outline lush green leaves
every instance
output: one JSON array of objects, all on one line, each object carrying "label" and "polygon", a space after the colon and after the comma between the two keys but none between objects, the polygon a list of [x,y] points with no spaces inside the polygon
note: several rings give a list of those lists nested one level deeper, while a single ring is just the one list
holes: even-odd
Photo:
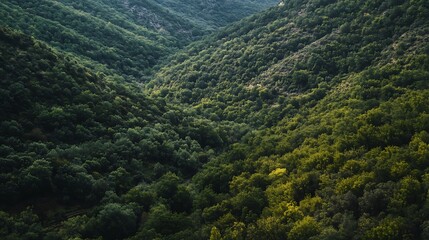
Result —
[{"label": "lush green leaves", "polygon": [[[212,22],[207,27],[222,25],[223,21],[213,22],[211,16],[219,17],[218,10],[246,3],[235,1],[79,1],[46,1],[40,3],[16,1],[1,3],[6,22],[74,55],[67,55],[39,41],[8,28],[0,28],[0,111],[0,236],[6,239],[88,239],[101,237],[109,239],[425,239],[429,232],[429,162],[429,86],[428,7],[426,1],[349,1],[291,0],[228,27],[172,56],[168,65],[161,67],[152,81],[143,85],[148,94],[142,92],[142,83],[128,82],[115,73],[140,76],[158,62],[172,44],[181,45],[179,38],[196,37],[202,22]],[[266,2],[249,1],[248,10]],[[189,12],[200,9],[202,14],[189,17]],[[173,32],[180,24],[186,31]],[[26,23],[30,17],[35,21],[33,26]]]}]

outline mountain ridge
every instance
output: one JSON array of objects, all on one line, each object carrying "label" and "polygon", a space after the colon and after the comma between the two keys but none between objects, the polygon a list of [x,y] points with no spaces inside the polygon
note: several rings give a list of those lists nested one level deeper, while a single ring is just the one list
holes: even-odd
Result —
[{"label": "mountain ridge", "polygon": [[[6,114],[0,116],[0,237],[7,239],[283,239],[293,240],[314,239],[427,239],[429,235],[429,163],[429,4],[423,0],[368,1],[291,0],[236,22],[178,51],[154,68],[154,76],[148,82],[124,73],[135,67],[135,76],[150,74],[151,64],[133,61],[132,46],[124,46],[120,29],[139,29],[146,39],[160,37],[155,30],[138,26],[138,12],[107,16],[105,12],[124,2],[114,0],[109,7],[99,9],[106,23],[110,18],[115,26],[102,28],[113,35],[103,41],[80,39],[90,47],[96,43],[100,52],[111,50],[98,61],[112,61],[111,65],[104,66],[89,56],[84,57],[75,51],[64,51],[38,38],[9,27],[0,27],[1,110]],[[63,21],[79,19],[67,9],[88,9],[81,17],[92,23],[90,15],[97,15],[97,6],[106,0],[98,0],[86,6],[74,1],[64,0],[58,7],[68,3],[64,16],[54,16]],[[139,44],[139,38],[131,40],[149,54],[162,56],[175,38],[162,37],[164,45]],[[128,1],[144,8],[152,6],[178,9],[173,3],[204,3],[208,1]],[[11,13],[0,10],[4,17],[45,9],[44,16],[50,16],[50,5],[36,6],[34,2],[19,3],[29,7]],[[25,16],[15,23],[29,30]],[[115,57],[122,60],[122,68],[115,67]],[[90,27],[85,30],[89,37],[96,28]],[[211,3],[208,9],[226,7]],[[1,6],[13,6],[9,0]],[[52,33],[59,32],[53,24]]]},{"label": "mountain ridge", "polygon": [[[118,74],[131,79],[136,80],[150,76],[152,68],[161,62],[163,58],[192,41],[199,38],[212,30],[205,29],[192,23],[189,19],[179,17],[172,13],[164,6],[151,0],[135,1],[104,0],[79,2],[66,0],[58,1],[47,0],[39,1],[27,1],[9,0],[2,3],[3,24],[20,30],[60,49],[87,59],[87,66],[100,71]],[[227,21],[233,21],[250,13],[241,12],[238,16]],[[257,11],[269,5],[253,6],[253,11]],[[211,18],[210,13],[205,18]],[[229,14],[220,14],[225,17]]]},{"label": "mountain ridge", "polygon": [[[245,104],[235,100],[229,101],[221,100],[216,100],[214,94],[221,91],[227,92],[231,89],[236,92],[240,92],[249,99],[252,93],[251,89],[266,97],[259,97],[263,103],[277,97],[279,93],[294,94],[316,86],[320,82],[327,82],[323,78],[331,78],[339,73],[347,74],[352,71],[359,71],[377,58],[382,58],[379,54],[384,51],[381,42],[391,45],[399,37],[392,34],[403,34],[407,29],[386,26],[386,36],[383,40],[374,29],[381,23],[391,21],[388,17],[392,15],[382,9],[374,13],[374,16],[368,17],[364,12],[367,7],[365,4],[343,1],[334,4],[328,3],[320,6],[311,18],[306,16],[300,7],[287,8],[286,6],[275,8],[254,17],[247,22],[257,22],[249,32],[246,28],[240,28],[240,22],[226,29],[216,36],[214,35],[200,45],[192,45],[180,55],[181,63],[160,69],[149,87],[153,85],[155,90],[166,92],[172,87],[178,88],[170,93],[172,99],[181,99],[180,91],[185,91],[188,97],[187,89],[192,89],[193,94],[186,101],[197,104],[203,95],[205,99],[222,104]],[[401,22],[412,22],[411,15],[400,15],[406,20],[396,20]],[[348,12],[343,11],[342,15],[336,15],[343,8],[349,8]],[[169,87],[164,91],[161,86],[165,83]],[[372,19],[384,18],[376,24]],[[287,65],[288,73],[281,72]],[[294,6],[295,1],[289,1],[290,6]],[[323,17],[335,14],[335,18]],[[359,38],[366,38],[366,41],[358,41]],[[281,38],[284,34],[289,34],[287,38]],[[310,4],[308,8],[317,8]],[[238,93],[231,93],[231,98]],[[238,86],[230,87],[237,82]],[[403,33],[395,33],[396,29]],[[299,35],[297,25],[301,30]],[[245,81],[248,86],[242,86]],[[269,20],[277,17],[276,21]],[[366,22],[364,25],[357,21]],[[204,46],[218,46],[208,48]],[[367,33],[361,32],[366,29]],[[347,13],[352,11],[353,15]]]}]

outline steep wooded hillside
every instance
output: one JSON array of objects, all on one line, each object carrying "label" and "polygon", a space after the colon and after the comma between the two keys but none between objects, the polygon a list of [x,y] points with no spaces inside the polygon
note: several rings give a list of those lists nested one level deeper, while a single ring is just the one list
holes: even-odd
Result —
[{"label": "steep wooded hillside", "polygon": [[213,239],[426,239],[429,235],[427,220],[428,216],[429,127],[428,123],[429,65],[429,7],[427,1],[285,1],[283,6],[252,17],[234,25],[221,32],[191,46],[171,59],[171,64],[160,70],[148,88],[153,93],[194,109],[208,118],[243,122],[261,129],[248,134],[238,143],[206,165],[193,179],[192,183],[197,192],[196,212],[200,212],[201,229]]},{"label": "steep wooded hillside", "polygon": [[158,89],[158,94],[193,106],[209,117],[237,121],[249,123],[255,126],[270,125],[299,109],[300,103],[312,96],[317,100],[324,96],[324,91],[337,84],[348,75],[402,56],[410,46],[420,48],[427,42],[426,34],[428,27],[425,1],[394,1],[285,1],[285,6],[274,8],[233,25],[220,32],[192,45],[170,59],[170,64],[159,71],[149,88],[151,92]]},{"label": "steep wooded hillside", "polygon": [[[238,5],[239,1],[93,1],[86,5],[76,1],[47,1],[39,6],[33,1],[6,1],[0,10],[8,25],[24,30],[24,34],[8,27],[0,27],[0,85],[0,235],[1,239],[275,239],[281,240],[350,239],[429,239],[429,2],[424,0],[338,0],[289,0],[264,12],[242,20],[190,45],[170,58],[149,83],[131,81],[127,70],[114,65],[125,60],[123,67],[136,68],[135,76],[145,75],[177,41],[181,32],[169,34],[168,27],[147,26],[157,19],[166,24],[170,16],[178,17],[191,27],[207,20],[208,14],[185,17],[197,9],[203,12]],[[111,22],[112,35],[98,42],[100,36],[74,44],[67,41],[49,41],[43,38],[49,33],[81,26],[86,20]],[[110,55],[95,59],[78,51],[83,43],[108,51]],[[154,56],[154,62],[148,63],[134,54],[144,48],[143,55]],[[150,10],[164,8],[166,15],[155,19]],[[35,12],[56,15],[55,21],[34,16]],[[36,34],[40,26],[52,26],[51,30]],[[176,3],[190,3],[189,8],[183,9]],[[30,20],[41,19],[39,25],[29,24]],[[101,64],[117,54],[117,60]],[[136,38],[132,37],[136,29],[142,33]],[[110,10],[119,14],[105,15]]]},{"label": "steep wooded hillside", "polygon": [[[131,76],[138,77],[144,75],[163,56],[168,52],[167,45],[173,44],[173,40],[149,30],[130,21],[116,11],[96,2],[89,1],[85,5],[86,12],[66,4],[67,1],[11,1],[2,1],[0,10],[2,15],[2,23],[10,27],[21,30],[25,33],[48,43],[57,48],[77,56],[87,65],[102,72],[119,73],[125,76]],[[87,12],[95,8],[104,18]]]},{"label": "steep wooded hillside", "polygon": [[[71,237],[119,239],[135,234],[142,225],[140,214],[146,214],[151,208],[161,210],[168,220],[171,216],[176,223],[183,222],[177,229],[186,230],[179,238],[190,234],[196,228],[191,223],[192,197],[185,181],[189,179],[220,150],[241,138],[246,131],[244,126],[233,122],[218,123],[198,116],[194,110],[172,105],[160,98],[155,99],[143,94],[139,83],[126,81],[122,76],[96,73],[81,64],[79,58],[65,54],[31,37],[9,28],[0,28],[0,100],[0,134],[0,220],[1,224],[0,237],[4,239],[41,239],[49,236],[55,239],[67,239]],[[163,227],[164,221],[147,224],[158,229]],[[75,225],[82,221],[86,222],[78,230]],[[159,216],[159,211],[148,216]],[[160,204],[167,208],[158,209]]]},{"label": "steep wooded hillside", "polygon": [[190,21],[194,24],[202,29],[211,30],[227,25],[227,24],[241,19],[246,16],[250,15],[266,8],[274,6],[280,2],[277,0],[246,0],[244,1],[236,0],[161,0],[156,2],[170,11]]},{"label": "steep wooded hillside", "polygon": [[[59,49],[76,55],[86,61],[86,65],[97,71],[114,73],[138,79],[150,75],[150,71],[153,66],[160,63],[161,59],[194,40],[214,29],[268,7],[268,0],[262,4],[250,4],[254,1],[229,2],[218,9],[219,3],[215,2],[186,1],[174,3],[175,12],[171,11],[166,2],[157,3],[151,0],[138,1],[128,0],[118,0],[76,1],[66,0],[56,1],[50,0],[32,1],[8,0],[0,3],[0,11],[2,24],[15,28],[46,42]],[[206,17],[197,24],[190,14],[178,14],[187,9],[198,10],[194,8],[208,9],[202,14]],[[230,6],[234,11],[223,11]],[[217,22],[216,26],[211,22]]]},{"label": "steep wooded hillside", "polygon": [[401,58],[351,75],[326,93],[325,97],[312,104],[300,107],[297,114],[283,119],[274,127],[255,132],[246,136],[240,144],[233,145],[232,149],[205,166],[192,180],[202,196],[211,193],[210,198],[215,200],[200,203],[202,223],[211,226],[211,235],[224,239],[424,239],[429,236],[428,220],[429,214],[428,196],[429,145],[429,48],[425,47]]},{"label": "steep wooded hillside", "polygon": [[[106,197],[120,196],[139,184],[150,183],[165,174],[179,184],[182,177],[192,176],[202,163],[207,162],[215,146],[206,140],[200,144],[195,138],[202,139],[201,134],[210,131],[216,136],[216,131],[208,122],[181,111],[182,118],[186,118],[186,126],[178,120],[171,122],[167,115],[176,108],[169,108],[164,101],[150,99],[141,93],[136,84],[126,83],[121,77],[96,74],[78,63],[77,59],[67,56],[32,38],[10,29],[0,28],[0,74],[2,78],[1,84],[0,149],[0,203],[1,209],[11,212],[21,211],[31,206],[47,228],[42,228],[36,216],[26,211],[18,217],[9,219],[1,212],[2,226],[1,235],[7,239],[41,239],[48,231],[57,230],[62,221],[76,214],[89,213],[89,209],[106,201]],[[113,228],[113,238],[121,238],[135,232],[137,228],[137,213],[143,211],[142,206],[122,206],[126,220],[133,219],[131,223],[123,229]],[[103,230],[106,223],[96,223],[90,232],[85,232],[85,236],[110,236]],[[147,209],[157,197],[156,193],[146,193],[143,201]],[[184,207],[172,200],[172,204],[178,209]],[[190,194],[184,190],[180,192],[186,197]],[[67,234],[61,234],[63,238],[68,238]]]}]

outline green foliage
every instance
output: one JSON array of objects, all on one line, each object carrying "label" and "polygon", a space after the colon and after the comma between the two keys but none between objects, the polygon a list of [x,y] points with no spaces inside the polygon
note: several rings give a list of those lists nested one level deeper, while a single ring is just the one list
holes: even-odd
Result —
[{"label": "green foliage", "polygon": [[22,212],[16,216],[12,216],[0,210],[0,232],[4,239],[11,240],[24,239],[29,240],[36,239],[40,239],[43,234],[43,229],[39,221],[38,216],[33,213],[30,209],[26,209],[26,210]]},{"label": "green foliage", "polygon": [[315,236],[320,233],[320,227],[316,221],[312,218],[307,216],[301,220],[295,223],[295,224],[291,230],[288,235],[288,239],[295,240],[300,240],[309,239],[314,236]]},{"label": "green foliage", "polygon": [[164,235],[165,236],[174,234],[184,230],[191,227],[191,220],[183,214],[175,213],[169,211],[164,205],[160,205],[152,208],[151,212],[150,212],[147,220],[144,224],[142,234],[149,233],[154,234],[159,237]]},{"label": "green foliage", "polygon": [[[275,0],[267,0],[262,3],[250,1],[236,1],[226,4],[206,4],[200,1],[184,1],[178,2],[145,0],[141,1],[110,1],[105,0],[91,1],[86,0],[77,2],[72,0],[54,1],[50,0],[36,1],[27,1],[10,0],[0,3],[0,13],[2,17],[2,24],[17,29],[46,42],[59,49],[80,57],[86,65],[103,72],[116,73],[131,79],[138,79],[148,76],[155,65],[160,63],[163,58],[175,50],[211,31],[267,7],[271,4],[275,4]],[[193,13],[202,12],[198,16]]]},{"label": "green foliage", "polygon": [[[421,180],[428,166],[422,158],[426,153],[427,140],[419,138],[428,132],[427,118],[428,104],[428,49],[422,41],[406,36],[416,34],[426,39],[428,14],[409,15],[409,11],[415,11],[416,3],[423,12],[429,7],[422,3],[402,1],[385,3],[381,1],[285,1],[285,6],[273,9],[233,25],[201,42],[190,45],[186,50],[171,58],[171,63],[160,70],[147,88],[153,96],[160,96],[196,109],[204,116],[219,121],[239,121],[260,130],[247,133],[239,144],[232,145],[230,149],[206,165],[193,179],[199,195],[216,194],[218,200],[196,205],[202,210],[203,226],[209,229],[215,227],[224,239],[232,239],[236,236],[246,239],[410,239],[419,239],[428,213],[423,207],[427,197],[427,187]],[[200,195],[198,203],[205,199]]]},{"label": "green foliage", "polygon": [[132,234],[136,231],[137,221],[137,217],[135,213],[132,208],[125,206],[120,206],[122,205],[111,203],[113,204],[107,204],[96,216],[93,224],[96,226],[93,226],[95,232],[96,232],[95,236],[103,236],[103,239],[122,239]]},{"label": "green foliage", "polygon": [[[123,238],[135,234],[140,222],[139,215],[152,209],[156,203],[165,203],[173,215],[186,218],[193,208],[193,197],[190,189],[183,184],[183,176],[190,177],[213,156],[214,149],[221,148],[222,141],[207,143],[201,136],[201,131],[193,127],[203,120],[193,113],[180,113],[176,119],[163,118],[166,112],[178,111],[174,106],[169,106],[162,100],[149,98],[138,90],[137,83],[127,83],[117,75],[108,76],[94,73],[89,69],[77,64],[75,58],[67,57],[39,41],[8,28],[0,28],[1,54],[0,60],[2,77],[1,86],[3,99],[0,108],[3,113],[0,117],[1,143],[0,169],[1,185],[0,204],[5,211],[21,212],[26,205],[34,205],[35,212],[43,214],[40,220],[36,219],[34,224],[48,222],[44,233],[52,237],[64,234],[84,238],[102,236],[113,239]],[[25,231],[12,226],[2,232],[2,237],[20,238]],[[81,215],[84,208],[93,208],[101,206],[89,215],[87,221],[74,215]],[[32,239],[39,239],[44,234],[38,229]],[[217,131],[224,131],[222,127],[217,127]],[[213,125],[208,119],[203,122]],[[43,199],[49,199],[49,203],[44,203]],[[64,229],[60,223],[66,221]],[[71,206],[80,206],[78,210]]]},{"label": "green foliage", "polygon": [[[287,1],[283,7],[276,7],[229,26],[221,31],[189,46],[183,51],[170,58],[170,63],[159,70],[148,87],[151,94],[164,96],[172,100],[188,104],[197,109],[206,117],[248,123],[253,127],[272,126],[284,117],[291,117],[304,105],[310,106],[325,96],[326,92],[347,76],[376,64],[384,64],[390,58],[401,58],[412,50],[412,46],[423,48],[423,42],[408,36],[428,28],[424,23],[427,16],[423,14],[415,18],[406,11],[416,10],[415,4],[410,2],[392,2],[388,4],[379,1],[370,6],[364,1],[352,1],[344,0],[339,2],[321,1]],[[412,70],[406,78],[408,70],[404,70],[404,79],[398,79],[394,86],[385,86],[380,93],[375,93],[376,88],[366,87],[360,91],[369,97],[375,94],[382,94],[387,98],[395,94],[395,87],[412,84],[415,78],[421,85],[426,75],[422,72]],[[421,4],[420,12],[424,12],[427,6]],[[397,45],[405,46],[402,50],[398,50]]]},{"label": "green foliage", "polygon": [[[172,0],[162,0],[160,1],[155,1],[161,6],[183,18],[188,19],[189,21],[203,29],[215,29],[219,27],[227,25],[227,24],[238,20],[257,11],[279,3],[275,0],[263,0],[257,1],[253,0],[237,1],[239,0],[223,1],[215,1],[193,0],[180,0],[176,1]],[[136,1],[136,4],[143,5],[143,4]]]},{"label": "green foliage", "polygon": [[[161,67],[149,84],[125,81],[128,77],[145,75],[169,51],[212,27],[225,24],[212,18],[220,18],[220,10],[231,8],[229,14],[238,11],[235,7],[248,4],[249,8],[266,6],[267,1],[121,1],[46,1],[40,3],[16,1],[1,2],[1,12],[6,24],[21,29],[34,37],[0,26],[0,111],[0,238],[5,239],[368,239],[426,239],[429,234],[429,162],[429,87],[428,6],[426,1],[351,1],[291,0],[225,28],[171,57],[168,64]],[[201,9],[201,15],[186,17],[196,9]],[[206,30],[197,27],[209,21]],[[65,56],[58,48],[72,53]],[[53,49],[35,37],[57,48]]]},{"label": "green foliage", "polygon": [[[171,40],[134,23],[125,24],[125,16],[117,11],[113,11],[119,19],[112,19],[106,15],[112,16],[112,9],[99,2],[86,4],[87,8],[83,9],[76,9],[66,3],[69,1],[16,1],[12,0],[1,3],[2,24],[18,29],[28,34],[49,43],[57,48],[80,57],[88,65],[99,70],[114,72],[133,77],[140,77],[156,64],[160,58],[168,52],[167,45],[173,44]],[[103,17],[94,17],[87,13],[98,7]],[[28,24],[28,19],[31,19],[32,24]]]},{"label": "green foliage", "polygon": [[[426,156],[428,127],[426,123],[429,95],[428,88],[415,88],[415,83],[397,88],[397,96],[386,98],[380,95],[368,98],[359,94],[368,82],[375,83],[372,79],[378,75],[376,90],[392,83],[387,79],[394,79],[401,74],[402,66],[426,72],[425,65],[420,63],[419,56],[408,56],[400,62],[387,64],[378,69],[370,68],[357,74],[353,74],[328,93],[325,98],[312,107],[302,107],[305,118],[298,116],[283,119],[277,126],[245,136],[247,148],[251,150],[234,158],[209,166],[194,177],[198,181],[204,173],[206,179],[215,176],[227,165],[240,165],[242,170],[234,173],[230,181],[229,196],[202,210],[207,216],[206,220],[217,223],[230,213],[238,220],[244,216],[234,212],[238,205],[240,210],[249,207],[238,201],[243,196],[251,202],[252,197],[246,195],[249,190],[256,186],[263,191],[267,199],[258,218],[245,218],[247,238],[259,238],[282,239],[286,235],[291,239],[340,239],[356,237],[356,239],[418,239],[421,233],[415,230],[423,226],[428,213],[424,207],[427,196],[427,186],[421,182],[429,165],[420,161],[420,156]],[[232,228],[232,224],[223,224],[219,231],[229,232]],[[268,183],[251,181],[256,175],[260,179],[267,179]],[[286,149],[282,146],[295,146]]]},{"label": "green foliage", "polygon": [[210,236],[210,240],[220,240],[222,239],[221,234],[218,229],[214,226],[211,230]]}]

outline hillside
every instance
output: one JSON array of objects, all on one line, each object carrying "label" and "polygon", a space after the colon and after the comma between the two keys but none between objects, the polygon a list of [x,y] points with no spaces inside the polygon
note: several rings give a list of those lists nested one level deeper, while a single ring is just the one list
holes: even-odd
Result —
[{"label": "hillside", "polygon": [[[234,122],[220,124],[200,117],[195,112],[166,103],[164,99],[155,99],[143,94],[138,83],[128,82],[121,76],[96,73],[79,63],[80,59],[63,53],[35,39],[10,28],[0,28],[0,73],[2,80],[0,86],[1,110],[0,123],[0,210],[0,235],[2,239],[39,239],[49,236],[59,239],[67,239],[72,236],[89,238],[102,236],[108,239],[116,239],[135,234],[140,224],[139,215],[161,204],[168,206],[163,213],[189,225],[190,219],[187,215],[193,206],[190,191],[183,183],[191,177],[223,147],[239,139],[243,135],[234,129],[242,127]],[[75,229],[74,225],[81,221],[87,222],[80,229]],[[158,229],[163,226],[163,221],[151,224]],[[122,225],[123,220],[130,225]]]},{"label": "hillside", "polygon": [[[202,127],[199,119],[182,112],[183,117],[187,119],[186,125],[168,120],[168,112],[176,109],[167,107],[165,102],[151,99],[141,93],[135,84],[128,84],[118,76],[108,76],[97,74],[77,63],[78,59],[70,58],[40,42],[10,29],[0,28],[0,53],[1,92],[0,143],[1,182],[0,205],[2,210],[15,211],[23,211],[30,205],[38,215],[47,229],[67,218],[69,212],[87,213],[89,208],[106,201],[106,197],[120,196],[132,188],[144,182],[150,183],[167,173],[169,177],[178,182],[183,177],[192,176],[202,163],[208,160],[211,147],[205,143],[200,145],[192,136],[198,137]],[[42,228],[34,215],[24,211],[18,219],[6,217],[1,211],[2,235],[6,234],[9,239],[39,239],[46,234],[46,229]],[[123,230],[113,229],[115,237],[125,236],[135,231],[135,222],[132,222],[129,229]],[[91,230],[88,236],[107,235],[100,224]],[[129,211],[142,211],[141,206],[121,206],[128,215]],[[144,196],[145,201],[157,197],[151,193]],[[135,213],[125,216],[136,220]],[[208,131],[215,131],[206,125],[204,129]]]},{"label": "hillside", "polygon": [[[48,1],[40,6],[30,1],[7,1],[0,10],[10,27],[0,27],[0,109],[3,113],[0,117],[0,238],[5,239],[270,239],[304,240],[311,239],[429,239],[429,3],[423,0],[372,1],[368,0],[288,0],[277,6],[229,25],[189,45],[162,61],[166,52],[175,52],[172,46],[180,46],[177,35],[162,33],[139,17],[141,3],[180,19],[204,34],[225,23],[213,21],[224,8],[234,12],[233,6],[266,6],[264,1],[111,1],[97,0],[85,5],[75,1]],[[100,36],[72,45],[43,39],[47,33],[82,25],[84,17],[71,23],[79,14],[95,21],[111,21],[115,35],[99,41]],[[150,82],[132,81],[128,70],[101,63],[109,57],[93,59],[76,50],[84,43],[89,46],[110,47],[119,59],[131,59],[122,66],[136,68],[135,77],[149,74],[151,68],[161,62]],[[140,47],[156,60],[146,65],[132,59]],[[28,19],[37,19],[33,13],[57,16],[55,21],[40,17],[40,26],[28,24]],[[41,26],[52,26],[52,30],[35,34]],[[131,34],[141,31],[136,39],[118,29],[126,29]],[[122,44],[134,39],[136,45]],[[208,29],[200,29],[202,21]],[[138,9],[126,12],[122,8]]]},{"label": "hillside", "polygon": [[212,30],[225,26],[228,24],[241,19],[246,16],[250,15],[259,11],[276,5],[280,1],[276,0],[248,0],[246,1],[232,0],[180,0],[176,1],[172,0],[162,0],[156,2],[165,8],[181,17],[189,20],[189,21],[203,29]]},{"label": "hillside", "polygon": [[95,3],[83,5],[91,9],[96,8],[105,16],[110,16],[106,19],[74,8],[62,2],[45,0],[43,1],[6,1],[1,3],[2,23],[10,27],[20,30],[29,35],[46,42],[59,49],[78,56],[88,66],[101,72],[118,73],[127,76],[139,77],[147,73],[150,68],[156,64],[158,60],[168,52],[167,45],[174,44],[173,40],[128,21],[125,17],[105,6]]},{"label": "hillside", "polygon": [[147,87],[149,93],[164,97],[185,107],[192,107],[202,115],[221,122],[227,120],[244,123],[259,130],[245,135],[240,143],[235,145],[205,166],[192,180],[200,198],[205,199],[196,205],[196,212],[201,212],[201,227],[215,239],[345,239],[427,239],[427,207],[428,135],[429,53],[428,36],[429,25],[428,4],[423,1],[285,1],[284,6],[269,10],[233,25],[218,33],[190,46],[170,59],[170,64],[159,71],[154,79]]},{"label": "hillside", "polygon": [[242,143],[233,145],[231,149],[206,166],[192,179],[201,196],[211,194],[209,199],[199,204],[203,225],[211,228],[211,236],[225,239],[426,239],[429,235],[428,221],[429,213],[428,209],[429,133],[429,53],[426,47],[398,60],[366,69],[359,73],[355,73],[346,78],[316,103],[301,107],[294,115],[283,119],[273,127],[255,132],[244,137]]},{"label": "hillside", "polygon": [[[120,74],[127,77],[139,79],[149,75],[152,67],[160,63],[160,60],[191,41],[195,40],[214,29],[268,7],[270,1],[263,2],[266,4],[247,4],[247,1],[234,1],[222,4],[222,8],[217,8],[218,2],[212,7],[205,7],[202,1],[185,1],[174,5],[175,11],[172,11],[166,2],[158,3],[152,0],[138,1],[101,0],[93,1],[75,1],[67,0],[55,1],[51,0],[35,1],[26,1],[8,0],[0,3],[0,11],[2,24],[20,30],[57,48],[75,55],[85,61],[87,66],[98,71]],[[196,6],[209,10],[204,13],[205,19],[198,19],[198,25],[190,14],[181,14],[181,10],[190,8],[197,12]],[[234,12],[226,11],[223,7],[233,7]],[[221,17],[222,21],[214,20]],[[211,22],[217,22],[216,26]]]},{"label": "hillside", "polygon": [[[423,13],[425,4],[405,2],[392,3],[360,1],[341,1],[334,3],[327,1],[287,1],[283,7],[274,8],[228,27],[224,30],[190,46],[170,59],[170,64],[158,71],[153,81],[148,86],[149,91],[192,106],[196,108],[208,117],[244,122],[254,126],[271,125],[285,116],[296,111],[300,106],[300,102],[306,102],[313,94],[316,101],[323,96],[325,91],[338,83],[350,74],[359,72],[368,67],[380,64],[391,58],[400,58],[409,45],[419,48],[425,41],[427,26],[427,15]],[[422,39],[412,39],[423,34]]]}]

